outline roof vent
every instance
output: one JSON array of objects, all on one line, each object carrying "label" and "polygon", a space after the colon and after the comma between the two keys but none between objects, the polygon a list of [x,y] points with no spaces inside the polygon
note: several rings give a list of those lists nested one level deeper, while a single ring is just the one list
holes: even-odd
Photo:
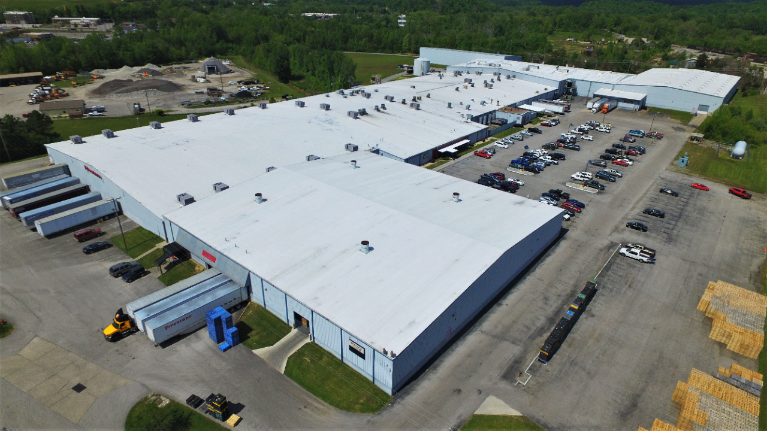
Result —
[{"label": "roof vent", "polygon": [[188,114],[187,117],[188,121],[192,122],[196,122],[200,120],[199,119],[197,115],[193,114]]},{"label": "roof vent", "polygon": [[371,251],[371,249],[369,245],[369,241],[364,240],[366,241],[361,241],[360,252],[367,254]]},{"label": "roof vent", "polygon": [[352,168],[354,169],[358,168],[357,165],[357,161],[352,159],[350,163]]},{"label": "roof vent", "polygon": [[452,201],[457,203],[461,201],[459,196],[461,195],[457,192],[454,192],[452,196]]},{"label": "roof vent", "polygon": [[472,81],[472,79],[470,78],[464,78],[464,83],[471,83]]},{"label": "roof vent", "polygon": [[74,136],[70,136],[70,139],[73,144],[82,144],[83,142],[82,137],[79,135],[72,135]]},{"label": "roof vent", "polygon": [[353,152],[358,151],[358,146],[354,144],[350,143],[347,143],[345,146],[346,151]]},{"label": "roof vent", "polygon": [[401,102],[403,105],[407,103],[406,101],[407,100],[403,98],[401,101]]},{"label": "roof vent", "polygon": [[455,91],[460,91],[459,88],[460,87],[455,87]]},{"label": "roof vent", "polygon": [[430,98],[430,93],[427,93],[426,97],[429,98]]},{"label": "roof vent", "polygon": [[385,100],[392,102],[394,102],[394,96],[388,95],[386,97],[385,95]]},{"label": "roof vent", "polygon": [[371,93],[365,93],[367,92],[363,93],[362,92],[362,96],[367,99],[370,99],[371,95]]},{"label": "roof vent", "polygon": [[480,75],[483,73],[480,71],[476,71],[475,73],[476,75]]},{"label": "roof vent", "polygon": [[188,194],[189,193],[184,193],[177,195],[177,201],[183,205],[184,206],[190,205],[191,204],[195,202],[195,200],[193,196]]},{"label": "roof vent", "polygon": [[380,112],[380,108],[379,105],[375,105],[374,110]]},{"label": "roof vent", "polygon": [[297,100],[299,101],[295,101],[295,106],[300,107],[305,107],[305,102],[303,101]]},{"label": "roof vent", "polygon": [[382,103],[380,106],[380,107],[382,110],[386,110],[387,109],[385,104]]},{"label": "roof vent", "polygon": [[267,103],[263,102],[261,102],[257,104],[257,108],[258,107],[262,109],[267,109]]},{"label": "roof vent", "polygon": [[218,193],[225,190],[229,188],[230,187],[226,184],[221,182],[218,182],[213,184],[213,188],[216,194],[217,193]]},{"label": "roof vent", "polygon": [[330,110],[330,104],[324,103],[322,104],[320,104],[320,109],[326,111]]},{"label": "roof vent", "polygon": [[347,116],[353,119],[357,119],[358,117],[358,112],[356,111],[348,111],[347,114]]},{"label": "roof vent", "polygon": [[256,193],[255,196],[255,202],[259,204],[263,203],[264,201],[262,194],[263,193]]},{"label": "roof vent", "polygon": [[230,116],[235,114],[235,110],[232,108],[226,108],[224,112],[225,114]]},{"label": "roof vent", "polygon": [[267,173],[272,171],[276,169],[276,167],[272,166],[268,167],[267,166],[266,171]]},{"label": "roof vent", "polygon": [[447,108],[452,108],[452,103],[450,102],[447,103]]},{"label": "roof vent", "polygon": [[160,129],[162,128],[161,123],[160,123],[156,121],[152,121],[154,122],[150,122],[149,126],[153,129]]},{"label": "roof vent", "polygon": [[114,131],[110,129],[105,129],[103,130],[102,131],[102,135],[107,138],[114,138]]},{"label": "roof vent", "polygon": [[306,158],[307,161],[311,161],[320,159],[320,157],[318,156],[312,155],[308,155]]}]

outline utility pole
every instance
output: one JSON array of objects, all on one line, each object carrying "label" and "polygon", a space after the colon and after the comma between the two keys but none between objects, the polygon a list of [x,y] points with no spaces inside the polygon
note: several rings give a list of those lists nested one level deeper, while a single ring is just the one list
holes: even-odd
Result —
[{"label": "utility pole", "polygon": [[8,158],[8,162],[10,162],[12,161],[11,157],[7,148],[6,142],[2,135],[2,130],[0,130],[0,141],[2,141],[4,149]]},{"label": "utility pole", "polygon": [[148,97],[148,91],[145,90],[145,95],[147,102],[147,108],[150,114],[152,113],[151,108]]},{"label": "utility pole", "polygon": [[652,117],[651,125],[649,131],[652,131],[653,123],[654,125],[654,120],[657,115],[658,114],[653,114],[653,119]]},{"label": "utility pole", "polygon": [[115,212],[122,237],[124,246],[126,251],[126,253],[128,249],[124,234],[124,232],[122,228],[120,219],[119,214],[119,210],[116,204],[116,200],[120,198],[113,198],[112,200],[115,210]]}]

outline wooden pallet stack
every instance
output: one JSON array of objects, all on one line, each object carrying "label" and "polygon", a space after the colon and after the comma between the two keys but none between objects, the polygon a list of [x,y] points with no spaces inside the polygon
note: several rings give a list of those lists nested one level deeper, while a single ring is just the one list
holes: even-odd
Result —
[{"label": "wooden pallet stack", "polygon": [[705,312],[706,316],[714,318],[709,338],[726,344],[728,349],[753,359],[757,358],[764,344],[764,326],[758,322],[763,322],[767,314],[767,297],[758,293],[721,281],[709,283],[698,305],[697,310]]},{"label": "wooden pallet stack", "polygon": [[733,363],[729,369],[722,367],[718,367],[718,373],[729,378],[733,373],[747,380],[763,385],[763,375],[757,372]]},{"label": "wooden pallet stack", "polygon": [[638,431],[681,431],[680,429],[670,424],[665,423],[656,418],[650,430],[640,427]]}]

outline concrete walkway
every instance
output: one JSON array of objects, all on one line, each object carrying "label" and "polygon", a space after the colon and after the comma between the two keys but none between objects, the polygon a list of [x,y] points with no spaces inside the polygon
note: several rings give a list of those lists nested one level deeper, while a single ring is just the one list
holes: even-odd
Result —
[{"label": "concrete walkway", "polygon": [[294,328],[289,334],[284,337],[274,345],[269,347],[253,350],[254,353],[260,357],[271,366],[276,369],[281,373],[284,373],[288,358],[305,344],[310,342],[308,335]]},{"label": "concrete walkway", "polygon": [[698,114],[698,115],[693,117],[693,119],[687,124],[695,127],[699,127],[702,123],[708,116],[708,114]]},{"label": "concrete walkway", "polygon": [[490,415],[513,416],[522,416],[522,414],[509,406],[499,399],[494,396],[488,396],[486,399],[475,412],[476,415]]}]

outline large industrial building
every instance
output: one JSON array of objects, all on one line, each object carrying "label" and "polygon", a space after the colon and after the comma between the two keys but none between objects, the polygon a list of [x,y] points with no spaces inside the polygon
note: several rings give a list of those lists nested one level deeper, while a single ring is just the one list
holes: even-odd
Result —
[{"label": "large industrial building", "polygon": [[[738,78],[694,74],[690,81],[678,82],[670,74],[631,75],[507,61],[474,60],[449,68],[447,73],[430,73],[420,77],[199,117],[83,138],[47,145],[52,162],[67,164],[71,173],[106,199],[115,198],[126,215],[169,242],[187,249],[196,261],[216,269],[249,291],[249,297],[292,326],[305,326],[314,341],[391,394],[398,390],[559,236],[562,214],[557,208],[417,167],[535,116],[533,111],[518,108],[569,94],[620,98],[625,107],[658,104],[703,103],[705,97],[730,97]],[[492,229],[466,221],[480,219],[508,220],[514,229]],[[675,91],[694,94],[683,103]],[[659,76],[654,88],[648,79]],[[709,78],[705,86],[695,79]],[[717,101],[706,101],[713,110]]]}]

